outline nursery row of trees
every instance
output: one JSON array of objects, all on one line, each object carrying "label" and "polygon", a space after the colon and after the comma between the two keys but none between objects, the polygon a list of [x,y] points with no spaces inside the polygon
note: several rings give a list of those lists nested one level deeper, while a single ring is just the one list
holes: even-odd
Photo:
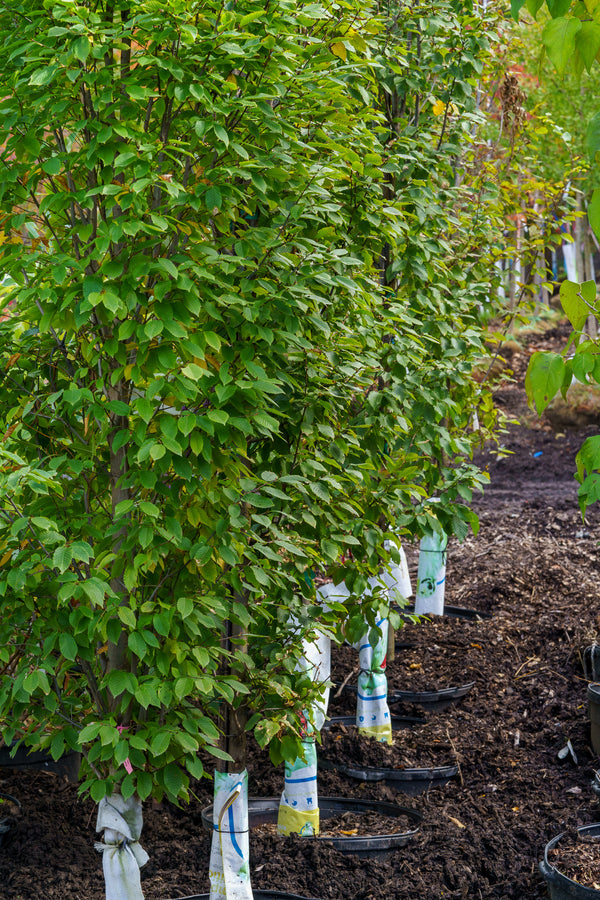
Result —
[{"label": "nursery row of trees", "polygon": [[[509,178],[521,122],[513,118],[509,136],[499,133],[497,46],[506,39],[502,11],[453,0],[406,4],[403,0],[306,3],[293,0],[137,0],[0,1],[0,217],[0,270],[4,279],[0,350],[0,673],[0,717],[4,741],[82,752],[82,789],[102,806],[106,846],[123,853],[123,831],[104,815],[107,801],[128,819],[134,844],[141,828],[140,802],[150,797],[187,801],[191,780],[204,775],[199,750],[213,754],[224,773],[243,773],[247,732],[269,747],[274,762],[302,757],[307,715],[325,689],[297,664],[308,642],[322,631],[354,640],[386,613],[385,591],[360,603],[370,578],[399,554],[392,537],[417,538],[430,533],[463,535],[477,523],[467,503],[484,478],[470,461],[473,448],[497,421],[480,370],[486,351],[483,318],[495,295],[494,268],[506,213],[516,205]],[[350,591],[323,609],[316,601],[314,575],[325,571]]]},{"label": "nursery row of trees", "polygon": [[[600,122],[598,82],[598,55],[600,51],[600,5],[594,0],[578,3],[567,0],[533,0],[511,0],[512,14],[517,20],[524,7],[534,19],[540,18],[542,52],[546,54],[557,76],[576,81],[579,87],[580,109],[587,157],[583,184],[587,202],[587,216],[596,246],[600,237],[600,199],[598,155],[600,151]],[[541,414],[558,392],[565,395],[574,380],[589,384],[600,384],[600,351],[596,323],[600,309],[594,267],[581,261],[574,278],[561,284],[560,297],[562,306],[573,327],[573,333],[563,354],[540,352],[532,355],[526,383],[531,404]],[[577,479],[580,483],[579,498],[583,515],[589,504],[600,501],[600,438],[593,436],[585,440],[577,457]],[[574,123],[574,134],[580,133],[581,123]]]}]

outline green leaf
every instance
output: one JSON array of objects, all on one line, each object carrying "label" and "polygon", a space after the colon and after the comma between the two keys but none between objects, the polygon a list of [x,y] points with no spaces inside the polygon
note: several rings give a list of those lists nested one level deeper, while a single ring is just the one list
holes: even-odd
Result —
[{"label": "green leaf", "polygon": [[174,799],[178,797],[180,791],[184,783],[183,774],[180,768],[175,763],[171,763],[163,770],[163,783],[170,796]]},{"label": "green leaf", "polygon": [[526,6],[529,12],[532,16],[535,19],[540,8],[542,7],[544,0],[526,0]]},{"label": "green leaf", "polygon": [[205,195],[205,203],[208,209],[212,210],[214,208],[221,209],[222,203],[222,194],[218,187],[212,185],[207,191]]},{"label": "green leaf", "polygon": [[133,675],[129,672],[118,670],[114,670],[108,673],[107,679],[110,691],[115,698],[121,695],[122,693],[131,691],[132,683]]},{"label": "green leaf", "polygon": [[600,24],[588,21],[583,23],[581,28],[576,37],[576,47],[580,54],[586,68],[589,73],[600,49]]},{"label": "green leaf", "polygon": [[145,709],[149,708],[151,706],[160,707],[161,705],[156,692],[149,684],[143,683],[137,686],[135,693],[135,697],[138,703]]},{"label": "green leaf", "polygon": [[104,599],[106,587],[98,578],[92,578],[82,582],[82,587],[86,595],[94,604],[101,605]]},{"label": "green leaf", "polygon": [[59,645],[62,655],[68,660],[73,661],[76,659],[78,648],[76,641],[69,633],[63,632],[59,637]]},{"label": "green leaf", "polygon": [[72,561],[73,555],[71,548],[65,545],[58,546],[53,554],[52,563],[53,567],[58,569],[61,574],[65,572],[69,567]]},{"label": "green leaf", "polygon": [[213,125],[213,130],[217,138],[228,147],[229,145],[229,136],[226,130],[220,125]]},{"label": "green leaf", "polygon": [[547,0],[547,7],[553,19],[564,16],[569,10],[572,0]]},{"label": "green leaf", "polygon": [[593,192],[587,211],[589,223],[597,239],[600,239],[600,188],[596,188]]},{"label": "green leaf", "polygon": [[562,307],[571,324],[576,331],[580,330],[584,324],[588,315],[592,312],[595,305],[596,297],[596,285],[594,281],[590,281],[579,284],[575,282],[566,281],[562,283],[559,294]]},{"label": "green leaf", "polygon": [[65,742],[64,737],[61,733],[57,733],[54,737],[51,743],[50,750],[51,755],[54,761],[58,761],[64,753],[65,747]]},{"label": "green leaf", "polygon": [[188,617],[193,611],[194,607],[194,603],[190,598],[186,597],[180,597],[177,602],[177,608],[181,615],[184,619]]},{"label": "green leaf", "polygon": [[565,369],[564,359],[558,354],[550,352],[536,352],[531,357],[526,376],[525,385],[530,405],[534,405],[538,415],[542,413],[562,386]]},{"label": "green leaf", "polygon": [[40,86],[44,86],[49,84],[53,79],[56,72],[59,68],[57,64],[49,65],[35,71],[29,80],[29,85]]},{"label": "green leaf", "polygon": [[589,121],[586,134],[586,144],[589,157],[593,163],[595,160],[596,154],[600,149],[600,112],[597,112]]},{"label": "green leaf", "polygon": [[576,457],[577,470],[579,480],[583,481],[584,472],[600,471],[600,435],[594,435],[585,439]]},{"label": "green leaf", "polygon": [[126,606],[120,606],[117,611],[119,619],[121,620],[126,627],[134,629],[137,627],[137,620],[134,611],[130,607]]},{"label": "green leaf", "polygon": [[90,46],[88,38],[85,36],[79,36],[73,43],[73,50],[74,54],[81,62],[85,63],[90,51]]},{"label": "green leaf", "polygon": [[62,166],[60,158],[58,156],[54,156],[44,161],[42,165],[42,169],[48,174],[53,176],[58,175],[61,170]]},{"label": "green leaf", "polygon": [[525,3],[525,0],[511,0],[511,13],[515,21],[518,21],[519,17],[519,13],[521,9]]},{"label": "green leaf", "polygon": [[152,791],[152,785],[153,783],[152,776],[149,772],[143,771],[136,772],[137,793],[141,800],[144,801],[149,797]]},{"label": "green leaf", "polygon": [[169,746],[171,740],[171,736],[169,732],[160,731],[153,738],[150,745],[151,752],[155,756],[159,756],[166,752]]},{"label": "green leaf", "polygon": [[[129,634],[127,639],[128,647],[139,659],[144,659],[148,652],[148,648],[144,639],[140,633],[136,631],[134,631]],[[136,690],[136,700],[138,697],[138,693]]]},{"label": "green leaf", "polygon": [[548,22],[542,33],[542,40],[548,55],[558,74],[562,75],[575,52],[575,38],[583,24],[577,19],[558,17]]}]

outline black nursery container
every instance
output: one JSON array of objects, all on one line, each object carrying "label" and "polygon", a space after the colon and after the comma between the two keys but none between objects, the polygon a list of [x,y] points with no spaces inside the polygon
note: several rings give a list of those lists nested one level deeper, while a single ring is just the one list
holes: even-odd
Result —
[{"label": "black nursery container", "polygon": [[600,755],[600,683],[589,683],[587,689],[587,694],[590,719],[591,741],[592,747],[596,755]]},{"label": "black nursery container", "polygon": [[[310,900],[310,898],[301,897],[301,896],[289,893],[269,890],[261,890],[253,889],[253,896],[254,900]],[[209,894],[201,894],[178,898],[176,900],[209,900],[210,896]]]},{"label": "black nursery container", "polygon": [[[387,700],[389,706],[400,703],[410,703],[421,706],[426,711],[441,711],[449,706],[465,697],[475,686],[475,682],[470,682],[463,685],[436,690],[418,691],[406,691],[402,690],[388,691]],[[343,690],[357,692],[357,685],[348,685],[343,685]],[[341,683],[334,683],[334,687],[342,687]]]},{"label": "black nursery container", "polygon": [[[549,854],[556,846],[561,839],[565,837],[567,832],[563,832],[547,843],[545,850],[544,858],[540,864],[540,870],[546,881],[551,899],[552,900],[600,900],[600,889],[591,888],[583,885],[569,878],[549,862]],[[600,840],[600,823],[581,827],[577,829],[579,836]]]},{"label": "black nursery container", "polygon": [[11,795],[0,793],[0,848],[13,823],[14,811],[20,809],[21,805],[19,801]]},{"label": "black nursery container", "polygon": [[18,770],[39,770],[50,771],[60,775],[64,775],[73,783],[77,783],[80,764],[80,754],[74,751],[66,752],[57,762],[52,758],[51,754],[46,751],[30,749],[22,745],[17,748],[15,753],[14,745],[0,747],[0,768],[8,768]]},{"label": "black nursery container", "polygon": [[[319,806],[321,823],[344,812],[353,812],[357,813],[373,811],[392,818],[407,817],[414,827],[384,835],[364,836],[353,835],[317,836],[302,837],[301,840],[326,841],[342,853],[355,855],[361,858],[371,857],[381,860],[387,859],[398,849],[406,845],[418,832],[423,817],[419,812],[386,801],[345,798],[319,797]],[[280,798],[248,798],[249,830],[259,825],[277,823]],[[213,831],[213,809],[212,805],[202,810],[202,823],[208,831]]]},{"label": "black nursery container", "polygon": [[[325,770],[334,770],[356,780],[383,783],[409,796],[417,796],[435,787],[442,787],[458,773],[458,764],[435,767],[418,767],[397,769],[381,767],[348,765],[319,757],[319,766]],[[427,719],[416,717],[403,717],[391,716],[392,731],[401,730],[424,724]],[[356,726],[356,716],[341,716],[332,718],[325,723],[323,731],[335,724],[341,724],[347,727]]]}]

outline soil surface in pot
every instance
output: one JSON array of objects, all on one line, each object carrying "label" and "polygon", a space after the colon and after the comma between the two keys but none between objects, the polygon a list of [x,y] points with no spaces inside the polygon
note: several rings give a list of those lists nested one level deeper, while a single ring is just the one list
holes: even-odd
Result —
[{"label": "soil surface in pot", "polygon": [[453,765],[456,761],[448,726],[444,721],[437,720],[411,728],[394,732],[392,746],[361,734],[354,728],[336,724],[322,734],[322,743],[318,749],[318,756],[333,763],[346,765],[395,769],[431,767]]},{"label": "soil surface in pot", "polygon": [[[441,678],[450,651],[457,662],[449,683],[477,682],[462,701],[427,718],[448,727],[460,764],[460,776],[415,800],[381,784],[357,782],[333,772],[320,771],[319,785],[322,795],[385,799],[422,811],[424,820],[417,836],[385,862],[342,855],[326,843],[265,835],[251,839],[251,874],[254,887],[278,889],[325,900],[451,900],[547,900],[547,889],[538,868],[546,843],[560,831],[600,820],[600,804],[590,788],[595,769],[600,766],[589,745],[586,690],[580,654],[600,633],[600,591],[597,552],[600,512],[592,507],[582,523],[573,476],[575,454],[591,429],[570,432],[528,412],[521,384],[502,384],[496,395],[500,406],[526,424],[512,425],[502,441],[511,454],[501,459],[489,453],[481,458],[491,475],[491,486],[473,504],[481,519],[480,533],[448,548],[447,603],[493,612],[493,619],[472,621],[435,617],[421,625],[408,624],[397,639],[415,644],[425,663],[425,651],[435,646],[445,649],[435,676]],[[101,858],[94,850],[96,809],[92,802],[78,799],[76,787],[49,773],[0,771],[0,791],[17,797],[23,806],[0,851],[0,898],[9,900],[67,900],[104,900]],[[184,808],[146,803],[142,844],[151,856],[141,875],[146,900],[164,900],[208,891],[209,836],[202,829],[200,810],[212,801],[211,783],[194,784],[192,801]],[[277,796],[283,787],[283,773],[270,765],[265,754],[256,752],[250,758],[250,795]],[[568,326],[559,327],[505,353],[506,363],[522,378],[532,348],[559,349],[567,342]],[[332,713],[354,712],[356,699],[347,693],[349,710],[332,705]],[[557,756],[569,740],[578,758]],[[416,549],[408,547],[411,572],[416,575]],[[415,706],[404,714],[420,714]]]},{"label": "soil surface in pot", "polygon": [[[393,659],[388,658],[386,669],[388,680],[388,693],[391,694],[395,691],[408,691],[415,692],[432,691],[455,687],[477,680],[481,673],[481,662],[485,652],[484,645],[474,640],[467,647],[461,640],[458,644],[450,640],[443,645],[433,644],[426,647],[420,645],[396,650]],[[340,684],[350,675],[348,685],[356,686],[358,675],[358,651],[349,646],[333,647],[332,656],[332,680]],[[404,642],[406,630],[411,628],[406,624],[400,631],[398,640]]]},{"label": "soil surface in pot", "polygon": [[[331,837],[388,835],[407,832],[415,829],[415,822],[405,815],[391,817],[375,811],[367,811],[358,813],[349,811],[325,819],[321,817],[319,837],[324,838]],[[268,832],[271,835],[277,835],[277,823],[258,825],[252,828],[252,835]],[[281,840],[288,841],[287,837],[280,836]]]},{"label": "soil surface in pot", "polygon": [[576,832],[563,836],[556,847],[549,851],[548,860],[555,868],[568,878],[586,887],[600,890],[600,849],[597,839],[588,839],[582,838]]}]

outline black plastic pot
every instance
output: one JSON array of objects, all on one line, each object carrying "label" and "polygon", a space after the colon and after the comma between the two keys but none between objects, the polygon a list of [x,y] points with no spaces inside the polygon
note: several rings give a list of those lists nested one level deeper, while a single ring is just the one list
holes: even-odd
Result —
[{"label": "black plastic pot", "polygon": [[[409,717],[391,716],[392,731],[407,729],[419,725],[423,725],[427,720],[423,717]],[[327,731],[334,725],[339,724],[348,727],[356,726],[356,716],[352,715],[346,716],[336,716],[329,719],[324,723],[322,730]]]},{"label": "black plastic pot", "polygon": [[414,691],[393,691],[388,694],[388,705],[392,705],[400,702],[409,703],[413,703],[422,707],[426,710],[436,711],[440,711],[464,697],[471,691],[476,682],[471,682],[464,685],[436,690],[412,692]]},{"label": "black plastic pot", "polygon": [[[551,900],[571,900],[575,898],[579,900],[600,900],[600,889],[587,887],[576,882],[564,875],[549,862],[548,854],[567,833],[563,832],[549,842],[545,848],[544,858],[540,864],[540,870],[546,881],[550,895]],[[600,839],[600,823],[579,827],[577,830],[580,835],[590,838]]]},{"label": "black plastic pot", "polygon": [[[394,851],[406,845],[418,832],[422,816],[417,811],[384,801],[343,798],[319,797],[320,820],[323,822],[344,812],[362,812],[373,811],[394,818],[406,815],[416,826],[408,831],[401,831],[385,835],[368,836],[340,835],[332,837],[303,837],[302,840],[327,841],[342,853],[355,855],[361,858],[371,857],[379,859],[385,859],[392,855]],[[264,824],[277,823],[280,798],[249,798],[249,829]],[[205,828],[211,832],[213,828],[213,809],[212,805],[202,810],[202,821]]]},{"label": "black plastic pot", "polygon": [[64,775],[72,782],[77,783],[80,764],[80,754],[71,750],[64,755],[56,762],[48,751],[33,750],[22,745],[17,748],[15,755],[11,757],[11,752],[14,752],[14,743],[9,746],[0,746],[0,768],[9,768],[19,770],[44,770],[53,772],[60,775]]},{"label": "black plastic pot", "polygon": [[[387,701],[389,706],[398,703],[412,703],[420,706],[427,711],[440,711],[467,695],[474,686],[476,682],[471,682],[464,685],[436,690],[415,692],[411,691],[393,691],[388,693]],[[357,685],[345,685],[343,689],[357,693]],[[339,687],[340,682],[333,685]]]},{"label": "black plastic pot", "polygon": [[342,763],[336,763],[326,759],[319,759],[319,766],[323,769],[334,770],[357,780],[372,782],[381,782],[409,796],[417,796],[433,788],[443,786],[458,773],[458,764],[427,768],[409,768],[399,769],[372,767],[347,766]]},{"label": "black plastic pot", "polygon": [[592,748],[597,755],[600,755],[600,683],[589,683],[587,689],[587,694],[590,719],[591,740]]},{"label": "black plastic pot", "polygon": [[[261,890],[253,889],[253,896],[254,900],[309,900],[309,898],[302,897],[291,893],[268,890]],[[177,900],[209,900],[211,894],[200,894],[181,898],[177,898]]]},{"label": "black plastic pot", "polygon": [[[493,614],[489,612],[467,608],[459,607],[445,604],[443,615],[452,618],[464,619],[472,621],[479,619],[488,619],[492,618]],[[415,615],[414,605],[404,607],[398,607],[397,610],[400,614],[410,616]],[[424,615],[430,615],[429,613]]]},{"label": "black plastic pot", "polygon": [[[5,802],[0,802],[0,846],[1,846],[6,835],[10,830],[14,813],[12,810],[8,810],[6,815],[2,808],[5,806]],[[21,804],[16,798],[11,795],[0,793],[0,801],[8,801],[9,804],[17,810],[21,808]]]}]

